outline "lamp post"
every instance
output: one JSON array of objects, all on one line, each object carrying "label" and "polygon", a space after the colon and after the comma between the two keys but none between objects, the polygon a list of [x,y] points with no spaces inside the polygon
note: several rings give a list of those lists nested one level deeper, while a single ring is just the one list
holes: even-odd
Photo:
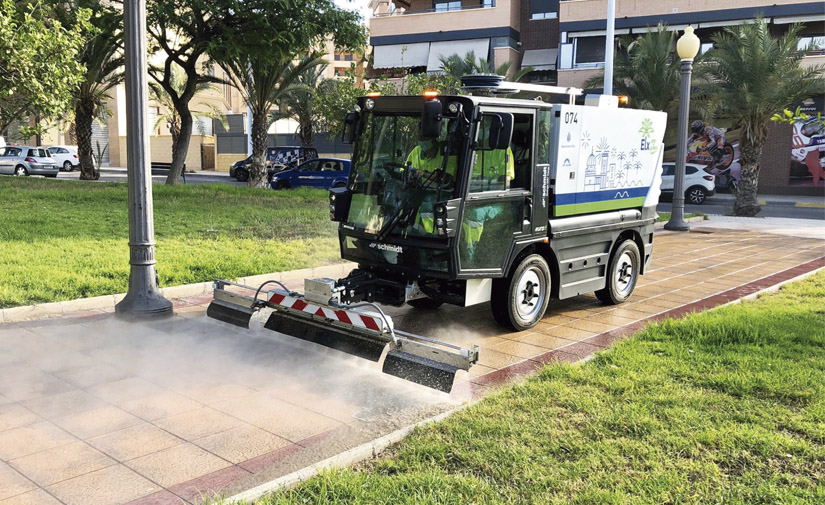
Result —
[{"label": "lamp post", "polygon": [[686,140],[688,124],[692,67],[694,59],[700,48],[700,40],[693,32],[693,27],[687,27],[677,42],[677,52],[681,60],[681,80],[680,99],[678,111],[678,129],[676,163],[674,178],[673,198],[671,219],[664,225],[665,229],[673,231],[690,231],[690,225],[684,221],[684,188],[686,153]]},{"label": "lamp post", "polygon": [[150,157],[148,119],[146,115],[148,101],[146,35],[146,0],[125,0],[124,5],[124,35],[127,137],[127,168],[129,224],[130,270],[128,293],[116,307],[116,314],[130,318],[172,315],[172,303],[161,295],[158,285],[155,268],[152,181],[148,168]]}]

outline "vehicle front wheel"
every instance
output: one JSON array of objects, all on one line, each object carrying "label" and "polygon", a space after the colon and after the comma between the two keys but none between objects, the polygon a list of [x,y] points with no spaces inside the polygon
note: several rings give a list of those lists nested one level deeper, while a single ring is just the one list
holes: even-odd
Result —
[{"label": "vehicle front wheel", "polygon": [[276,185],[276,189],[287,189],[291,186],[290,185],[287,181],[281,180],[282,181],[278,181]]},{"label": "vehicle front wheel", "polygon": [[533,254],[524,258],[518,265],[509,278],[494,279],[492,288],[491,307],[494,318],[500,325],[519,331],[529,329],[535,326],[543,317],[549,302],[551,281],[551,275],[549,267],[546,261],[541,255]]},{"label": "vehicle front wheel", "polygon": [[247,182],[249,178],[249,172],[245,170],[241,169],[235,171],[235,177],[238,182]]},{"label": "vehicle front wheel", "polygon": [[17,176],[25,176],[29,175],[27,170],[24,166],[20,165],[19,165],[15,168],[14,175]]},{"label": "vehicle front wheel", "polygon": [[639,274],[641,258],[638,247],[634,241],[626,240],[619,245],[613,256],[608,268],[605,288],[595,292],[598,299],[606,304],[613,305],[622,303],[630,297],[635,288]]},{"label": "vehicle front wheel", "polygon": [[444,303],[442,301],[438,301],[428,297],[424,298],[420,298],[407,301],[407,304],[416,309],[425,310],[432,310],[436,309]]},{"label": "vehicle front wheel", "polygon": [[73,166],[70,161],[65,161],[63,165],[63,170],[66,172],[72,172],[73,170]]},{"label": "vehicle front wheel", "polygon": [[692,204],[698,205],[702,204],[705,200],[707,196],[706,190],[699,186],[695,186],[688,189],[685,196],[687,201]]}]

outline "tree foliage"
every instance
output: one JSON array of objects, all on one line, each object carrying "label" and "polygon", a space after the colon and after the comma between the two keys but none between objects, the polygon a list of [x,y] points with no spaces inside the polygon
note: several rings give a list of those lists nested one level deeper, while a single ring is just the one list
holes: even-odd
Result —
[{"label": "tree foliage", "polygon": [[289,0],[248,0],[236,9],[236,15],[243,19],[243,30],[226,33],[221,45],[211,47],[210,54],[232,77],[232,82],[244,97],[252,115],[252,162],[249,181],[250,186],[260,186],[266,183],[265,153],[268,127],[274,119],[272,109],[279,107],[292,92],[299,88],[298,77],[306,70],[322,63],[319,54],[309,52],[311,48],[316,47],[330,38],[338,49],[344,50],[363,46],[367,36],[357,13],[338,8],[332,0],[306,0],[300,3]]},{"label": "tree foliage", "polygon": [[92,12],[89,22],[90,30],[79,51],[77,59],[84,69],[80,81],[72,90],[75,130],[77,138],[79,163],[81,171],[80,178],[86,180],[95,180],[100,178],[99,170],[93,160],[95,156],[94,149],[105,150],[106,146],[91,146],[92,124],[95,119],[109,114],[106,104],[110,90],[123,81],[124,75],[121,69],[124,63],[123,46],[123,11],[113,3],[102,3],[98,0],[76,0],[72,3],[59,0],[49,0],[53,6],[56,17],[66,26],[73,26],[85,12]]},{"label": "tree foliage", "polygon": [[[56,19],[50,6],[40,1],[18,2],[11,0],[0,0],[0,133],[5,133],[14,121],[36,115],[42,120],[54,119],[69,109],[72,99],[72,91],[82,79],[83,67],[78,57],[89,27],[90,10],[79,9],[74,25],[66,26]],[[27,137],[37,132],[38,126],[30,129],[24,124],[20,132]]]},{"label": "tree foliage", "polygon": [[[147,7],[148,16],[147,25],[151,41],[150,51],[163,55],[162,66],[150,68],[150,75],[169,97],[171,103],[180,120],[180,131],[172,155],[172,165],[166,181],[170,185],[177,184],[182,173],[193,129],[193,120],[190,104],[196,93],[206,83],[222,82],[210,74],[210,50],[218,49],[229,42],[232,34],[246,29],[251,12],[243,7],[248,4],[261,3],[257,1],[239,3],[235,0],[188,0],[184,2],[168,2],[161,0],[149,0]],[[182,79],[175,79],[175,73],[179,71]]]},{"label": "tree foliage", "polygon": [[318,120],[316,101],[318,96],[316,88],[321,81],[322,72],[328,67],[325,61],[319,61],[317,65],[306,68],[296,79],[297,89],[286,98],[285,103],[287,114],[297,120],[298,124],[297,134],[301,141],[302,146],[311,147]]},{"label": "tree foliage", "polygon": [[741,175],[734,211],[735,215],[754,216],[761,210],[757,200],[759,163],[772,115],[782,111],[793,104],[822,91],[824,84],[822,77],[825,67],[820,65],[804,67],[800,63],[807,51],[798,51],[798,35],[803,26],[794,24],[783,36],[773,37],[765,19],[761,16],[751,22],[737,26],[727,27],[713,38],[715,46],[711,53],[706,69],[713,83],[711,102],[715,105],[717,114],[729,118],[740,126],[740,153]]}]

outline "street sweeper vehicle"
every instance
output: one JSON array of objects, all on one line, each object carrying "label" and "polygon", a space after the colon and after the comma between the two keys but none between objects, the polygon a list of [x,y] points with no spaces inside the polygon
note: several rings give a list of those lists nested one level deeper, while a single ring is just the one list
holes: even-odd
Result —
[{"label": "street sweeper vehicle", "polygon": [[[505,82],[495,76],[467,76],[462,83],[472,96],[441,96],[431,91],[422,96],[365,96],[346,117],[344,138],[354,145],[348,185],[329,192],[330,219],[339,222],[340,256],[359,265],[344,279],[306,279],[304,295],[273,282],[249,288],[255,296],[241,294],[232,282],[218,280],[209,316],[244,327],[255,325],[381,362],[384,372],[448,392],[458,370],[467,370],[478,360],[479,348],[466,348],[398,330],[377,304],[434,310],[443,303],[466,306],[489,302],[495,321],[514,330],[530,329],[541,320],[551,299],[563,299],[593,292],[603,303],[616,304],[628,299],[651,257],[660,183],[666,113],[618,107],[618,96],[583,96],[578,89]],[[502,98],[495,95],[520,92],[538,95],[537,99]]]}]

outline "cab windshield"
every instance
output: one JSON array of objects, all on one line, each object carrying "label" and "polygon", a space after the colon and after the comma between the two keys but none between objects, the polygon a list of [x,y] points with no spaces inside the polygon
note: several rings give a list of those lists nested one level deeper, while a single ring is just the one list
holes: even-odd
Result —
[{"label": "cab windshield", "polygon": [[434,238],[438,236],[434,224],[433,207],[435,203],[453,198],[458,166],[459,138],[451,121],[443,120],[438,138],[426,139],[421,136],[421,112],[406,114],[367,113],[363,132],[355,149],[351,182],[352,199],[347,223],[375,236],[380,240],[391,235],[398,235],[423,238]]}]

